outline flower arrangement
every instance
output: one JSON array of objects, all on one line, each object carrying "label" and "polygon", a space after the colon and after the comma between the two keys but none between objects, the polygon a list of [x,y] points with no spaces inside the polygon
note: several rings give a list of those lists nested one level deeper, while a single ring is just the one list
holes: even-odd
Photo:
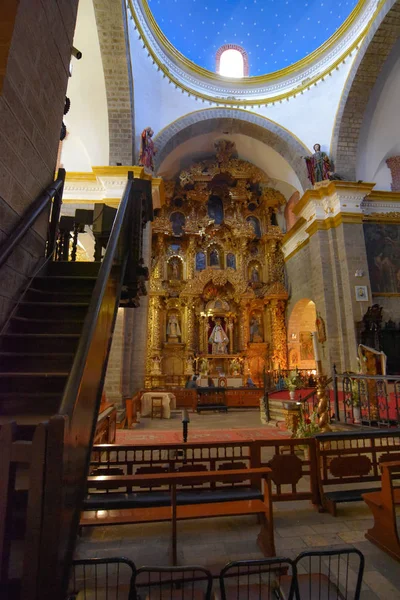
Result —
[{"label": "flower arrangement", "polygon": [[283,379],[285,386],[289,391],[295,391],[297,388],[299,384],[299,379],[298,375],[296,371],[292,371],[288,376]]},{"label": "flower arrangement", "polygon": [[316,408],[310,415],[306,414],[302,406],[300,409],[300,414],[295,436],[297,438],[305,438],[312,437],[321,432],[318,423],[319,419]]}]

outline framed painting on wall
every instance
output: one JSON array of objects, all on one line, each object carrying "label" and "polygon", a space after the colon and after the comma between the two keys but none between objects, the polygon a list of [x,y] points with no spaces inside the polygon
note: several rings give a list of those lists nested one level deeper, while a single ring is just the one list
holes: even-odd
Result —
[{"label": "framed painting on wall", "polygon": [[300,354],[300,361],[310,361],[314,360],[313,344],[311,334],[308,330],[307,332],[299,332]]},{"label": "framed painting on wall", "polygon": [[376,223],[364,223],[364,233],[367,255],[368,264],[372,293],[391,293],[400,294],[400,225],[396,224]]}]

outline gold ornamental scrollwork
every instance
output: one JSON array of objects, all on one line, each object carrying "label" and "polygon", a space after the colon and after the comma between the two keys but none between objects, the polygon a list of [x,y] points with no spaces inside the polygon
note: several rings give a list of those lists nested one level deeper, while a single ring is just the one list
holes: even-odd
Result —
[{"label": "gold ornamental scrollwork", "polygon": [[272,300],[270,304],[272,337],[272,357],[273,367],[276,368],[287,369],[288,363],[287,340],[287,334],[285,318],[285,301],[281,300]]},{"label": "gold ornamental scrollwork", "polygon": [[248,286],[247,281],[244,280],[240,273],[232,269],[221,270],[217,270],[210,268],[209,268],[197,273],[194,278],[186,283],[182,291],[182,295],[191,295],[202,294],[203,290],[207,283],[211,282],[217,286],[224,286],[228,283],[231,283],[237,294],[244,294],[246,291]]}]

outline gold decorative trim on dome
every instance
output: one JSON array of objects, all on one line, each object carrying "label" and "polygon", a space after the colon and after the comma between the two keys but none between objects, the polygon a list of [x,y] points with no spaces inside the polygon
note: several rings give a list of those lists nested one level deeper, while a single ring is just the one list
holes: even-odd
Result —
[{"label": "gold decorative trim on dome", "polygon": [[[187,94],[211,103],[227,107],[251,106],[250,107],[272,104],[285,100],[302,93],[320,80],[330,75],[332,71],[338,68],[345,58],[357,48],[370,29],[380,11],[384,5],[383,1],[379,4],[369,22],[351,45],[327,68],[294,89],[274,96],[247,100],[235,98],[236,99],[208,95],[188,87],[175,77],[159,58],[150,45],[136,14],[132,4],[132,0],[128,0],[129,8],[137,29],[151,59],[169,80]],[[278,80],[308,66],[321,55],[328,50],[347,32],[356,20],[369,0],[360,0],[348,18],[331,38],[311,54],[295,64],[276,72],[267,75],[238,79],[229,79],[204,69],[183,56],[164,36],[158,26],[149,8],[146,0],[142,0],[146,18],[157,39],[158,43],[167,48],[175,60],[184,65],[191,73],[219,83],[235,83],[239,81],[245,84],[253,84],[258,85]]]}]

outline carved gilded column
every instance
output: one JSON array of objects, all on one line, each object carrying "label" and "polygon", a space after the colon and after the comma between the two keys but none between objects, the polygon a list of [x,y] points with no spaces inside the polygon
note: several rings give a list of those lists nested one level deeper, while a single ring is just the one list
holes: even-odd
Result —
[{"label": "carved gilded column", "polygon": [[199,334],[200,342],[200,352],[203,353],[207,353],[208,344],[207,335],[207,317],[205,313],[201,313],[200,316],[200,330]]},{"label": "carved gilded column", "polygon": [[152,298],[150,304],[150,323],[152,324],[152,328],[150,329],[152,338],[151,348],[153,353],[161,350],[162,335],[161,328],[161,318],[162,314],[161,307],[161,301],[160,297],[156,296]]},{"label": "carved gilded column", "polygon": [[247,238],[243,238],[245,239],[240,239],[238,245],[239,250],[236,255],[237,261],[237,268],[238,272],[241,272],[243,277],[247,280],[247,275],[245,271],[246,264],[244,259],[246,255],[247,245]]},{"label": "carved gilded column", "polygon": [[195,238],[190,236],[187,254],[187,262],[186,275],[186,279],[189,280],[194,278],[195,270]]},{"label": "carved gilded column", "polygon": [[155,279],[163,279],[164,277],[163,269],[164,267],[162,258],[164,257],[164,234],[159,233],[157,236],[157,241],[154,266],[152,276]]},{"label": "carved gilded column", "polygon": [[271,318],[272,356],[273,368],[287,369],[288,364],[287,349],[287,334],[285,318],[285,301],[281,300],[272,300],[270,304]]},{"label": "carved gilded column", "polygon": [[250,338],[249,333],[249,329],[248,308],[245,303],[242,303],[240,309],[239,337],[239,343],[240,351],[245,351]]},{"label": "carved gilded column", "polygon": [[187,350],[191,355],[195,351],[196,347],[195,340],[195,314],[193,302],[193,298],[189,298],[186,307],[186,320],[187,334],[186,345]]}]

